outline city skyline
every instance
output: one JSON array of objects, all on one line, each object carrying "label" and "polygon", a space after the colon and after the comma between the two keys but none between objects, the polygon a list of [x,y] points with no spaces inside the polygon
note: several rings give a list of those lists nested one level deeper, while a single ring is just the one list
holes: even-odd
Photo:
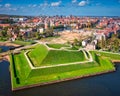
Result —
[{"label": "city skyline", "polygon": [[46,15],[51,15],[49,16],[58,15],[68,15],[85,16],[120,16],[120,0],[88,0],[33,0],[35,1],[29,0],[8,0],[0,0],[0,14],[18,15],[29,15],[33,16]]}]

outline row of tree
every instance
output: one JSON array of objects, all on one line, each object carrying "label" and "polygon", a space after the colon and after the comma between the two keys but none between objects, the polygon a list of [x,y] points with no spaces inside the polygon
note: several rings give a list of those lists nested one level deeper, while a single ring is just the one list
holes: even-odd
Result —
[{"label": "row of tree", "polygon": [[105,39],[103,36],[101,41],[98,41],[98,46],[97,44],[98,49],[106,50],[114,52],[120,52],[120,39],[118,38],[118,34],[113,34],[111,38],[109,38]]},{"label": "row of tree", "polygon": [[[0,28],[0,39],[7,38],[8,38],[8,39],[12,37],[13,34],[11,33],[14,32],[14,34],[17,34],[17,39],[21,40],[32,39],[39,39],[43,37],[49,37],[54,36],[53,29],[54,28],[49,28],[43,31],[45,32],[41,33],[37,31],[37,27],[35,28],[32,29],[34,30],[27,32],[25,32],[24,36],[22,33],[21,35],[20,28],[20,27],[16,25],[14,26],[8,27],[4,27]],[[11,29],[12,27],[12,31],[8,29]]]}]

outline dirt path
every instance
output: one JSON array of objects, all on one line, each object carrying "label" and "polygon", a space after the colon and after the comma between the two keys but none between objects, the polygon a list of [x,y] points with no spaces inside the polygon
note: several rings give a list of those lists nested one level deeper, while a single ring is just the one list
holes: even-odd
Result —
[{"label": "dirt path", "polygon": [[72,42],[75,40],[73,39],[78,39],[79,40],[84,39],[91,35],[91,31],[81,32],[80,33],[76,32],[70,32],[62,31],[64,32],[59,32],[60,37],[56,38],[46,38],[41,40],[41,42],[55,43],[63,44],[69,42],[67,41]]},{"label": "dirt path", "polygon": [[19,47],[20,45],[9,42],[11,41],[8,41],[4,42],[0,42],[0,46],[10,46]]}]

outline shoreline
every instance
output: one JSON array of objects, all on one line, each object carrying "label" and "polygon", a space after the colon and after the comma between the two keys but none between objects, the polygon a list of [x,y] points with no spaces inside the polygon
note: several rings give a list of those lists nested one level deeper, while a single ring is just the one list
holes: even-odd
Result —
[{"label": "shoreline", "polygon": [[8,46],[19,47],[20,45],[12,43],[8,41],[4,42],[0,42],[0,46]]},{"label": "shoreline", "polygon": [[[52,81],[39,84],[28,85],[26,86],[16,88],[12,88],[12,91],[17,91],[31,88],[38,87],[46,85],[49,85],[63,82],[75,80],[80,79],[84,79],[85,78],[97,76],[110,73],[115,72],[116,72],[116,68],[115,70],[111,70],[102,72],[100,72],[93,74],[88,75],[80,76],[69,78],[64,79],[60,80]],[[11,73],[11,72],[10,71],[10,73]],[[12,81],[11,80],[11,82],[12,82]]]}]

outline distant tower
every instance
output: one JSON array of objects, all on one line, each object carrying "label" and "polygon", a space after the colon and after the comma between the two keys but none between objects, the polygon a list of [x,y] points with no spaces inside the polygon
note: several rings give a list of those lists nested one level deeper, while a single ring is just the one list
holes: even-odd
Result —
[{"label": "distant tower", "polygon": [[48,25],[46,21],[45,20],[44,26],[45,24],[45,29],[49,28],[48,27]]}]

